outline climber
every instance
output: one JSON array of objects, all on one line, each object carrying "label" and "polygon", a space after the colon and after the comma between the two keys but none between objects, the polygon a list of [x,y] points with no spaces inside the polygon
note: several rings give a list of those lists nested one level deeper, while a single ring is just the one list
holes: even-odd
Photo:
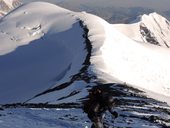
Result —
[{"label": "climber", "polygon": [[113,118],[117,118],[118,117],[118,113],[112,110],[112,108],[116,105],[117,101],[117,99],[113,99],[111,95],[110,95],[106,92],[102,91],[102,89],[98,88],[94,88],[96,89],[92,89],[89,93],[89,100],[84,103],[84,110],[88,115],[89,118],[92,122],[93,123],[91,128],[104,128],[103,120],[104,116],[104,114],[107,110],[112,114]]}]

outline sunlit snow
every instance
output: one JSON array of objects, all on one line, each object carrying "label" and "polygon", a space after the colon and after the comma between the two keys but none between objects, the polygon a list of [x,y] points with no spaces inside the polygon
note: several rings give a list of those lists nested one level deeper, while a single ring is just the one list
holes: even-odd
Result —
[{"label": "sunlit snow", "polygon": [[[22,102],[56,85],[56,83],[60,83],[67,82],[71,76],[77,73],[81,68],[87,53],[85,49],[83,34],[84,34],[83,29],[80,25],[80,20],[89,31],[88,34],[88,38],[92,45],[92,55],[90,59],[91,63],[88,71],[95,75],[100,79],[104,80],[106,83],[111,82],[125,83],[128,85],[136,87],[140,89],[169,97],[170,95],[170,78],[169,80],[170,72],[170,53],[169,49],[147,43],[142,43],[142,39],[139,37],[139,33],[135,34],[135,31],[138,23],[128,26],[131,27],[132,33],[124,28],[119,29],[119,25],[115,26],[107,22],[101,18],[94,15],[83,12],[73,12],[48,3],[35,2],[28,4],[22,6],[3,18],[0,23],[0,36],[1,40],[0,45],[0,71],[0,85],[1,83],[0,92],[0,103]],[[150,30],[154,31],[152,27],[156,26],[155,35],[160,41],[161,31],[165,36],[163,39],[169,42],[168,34],[170,30],[168,28],[169,21],[155,13],[148,16],[144,15],[142,19],[146,26],[151,26]],[[159,25],[164,27],[162,28],[158,28]],[[166,102],[169,102],[168,97]]]}]

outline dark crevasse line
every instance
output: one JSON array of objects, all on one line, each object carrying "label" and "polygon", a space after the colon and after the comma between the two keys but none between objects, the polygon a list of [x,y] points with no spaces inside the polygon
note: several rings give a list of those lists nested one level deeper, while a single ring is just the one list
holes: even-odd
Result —
[{"label": "dark crevasse line", "polygon": [[[36,95],[30,99],[29,99],[23,103],[26,103],[35,98],[46,94],[52,92],[56,91],[61,90],[69,86],[74,83],[74,81],[82,80],[86,82],[86,83],[90,83],[91,79],[95,79],[97,77],[88,73],[88,68],[91,63],[90,64],[90,59],[92,50],[92,46],[90,40],[88,38],[88,33],[89,31],[86,25],[84,25],[83,20],[82,22],[80,19],[79,24],[83,30],[84,32],[84,34],[82,35],[85,40],[84,42],[85,46],[86,51],[87,49],[87,54],[85,59],[82,65],[82,67],[77,74],[73,75],[70,80],[70,81],[67,82],[59,85],[53,88],[45,90],[45,91]],[[78,94],[73,92],[67,96],[65,96],[65,98],[70,96],[71,95],[76,94]],[[59,98],[61,99],[59,100],[64,99],[64,97],[63,98]]]}]

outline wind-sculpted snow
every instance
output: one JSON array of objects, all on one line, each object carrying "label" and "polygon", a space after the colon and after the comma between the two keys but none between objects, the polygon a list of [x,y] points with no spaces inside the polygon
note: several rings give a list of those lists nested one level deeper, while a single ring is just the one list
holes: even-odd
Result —
[{"label": "wind-sculpted snow", "polygon": [[[86,113],[83,113],[82,108],[84,101],[88,99],[89,90],[95,86],[100,87],[106,92],[111,94],[112,98],[117,98],[119,101],[114,108],[119,114],[118,118],[113,120],[110,115],[106,111],[105,125],[109,126],[122,127],[169,127],[169,107],[166,103],[170,104],[170,50],[162,43],[158,35],[161,29],[166,38],[166,45],[169,42],[167,34],[169,33],[169,21],[163,18],[156,13],[152,14],[155,19],[153,24],[146,24],[154,21],[153,18],[145,18],[139,23],[128,25],[114,25],[110,24],[100,17],[84,12],[73,12],[48,3],[36,2],[21,6],[1,19],[0,25],[0,104],[5,104],[0,107],[0,127],[4,127],[8,128],[12,126],[19,128],[28,127],[39,127],[52,128],[57,126],[62,127],[90,127],[91,123],[87,117]],[[79,107],[80,109],[57,110],[53,109],[45,110],[43,108],[70,108],[70,106],[75,108]],[[28,109],[19,109],[19,107],[36,107],[41,108],[39,111]],[[155,26],[155,33],[153,33],[153,26]],[[162,22],[164,29],[160,28]],[[10,108],[17,107],[17,109],[8,109]],[[137,34],[135,30],[139,30]],[[149,98],[145,95],[153,97]],[[139,89],[131,88],[134,87]]]},{"label": "wind-sculpted snow", "polygon": [[[153,92],[167,97],[165,101],[169,103],[170,87],[170,80],[168,77],[170,74],[170,53],[169,49],[149,44],[139,43],[142,39],[140,31],[137,34],[126,31],[125,35],[118,30],[126,30],[126,27],[124,28],[120,25],[115,26],[110,24],[101,18],[84,12],[73,12],[48,3],[35,2],[21,6],[17,9],[0,20],[0,36],[1,40],[0,45],[0,65],[0,80],[1,88],[0,99],[1,103],[8,103],[30,101],[28,102],[59,103],[77,101],[87,95],[87,87],[95,85],[99,82],[104,81],[104,83],[112,82],[125,83],[129,86],[133,86],[146,91],[151,97]],[[152,23],[154,18],[154,24],[156,29],[161,23],[165,26],[169,25],[169,22],[154,12],[152,20],[143,18],[142,22],[149,29],[142,35],[148,35],[147,32],[152,32],[154,28],[150,29],[147,23]],[[138,23],[127,26],[132,30],[136,30],[136,25],[140,28]],[[168,36],[163,32],[170,32],[167,26],[166,30],[159,28],[167,39]],[[156,34],[154,34],[155,40],[159,42],[160,45],[163,45]],[[149,37],[153,37],[151,33]],[[161,21],[158,25],[158,20]],[[168,45],[168,39],[166,43]]]},{"label": "wind-sculpted snow", "polygon": [[[62,83],[68,81],[70,76],[75,74],[79,71],[84,60],[86,54],[84,41],[83,34],[83,28],[81,28],[79,21],[68,11],[47,3],[36,3],[32,4],[26,5],[17,10],[11,14],[3,18],[0,24],[0,28],[1,32],[0,36],[1,40],[0,45],[0,64],[1,62],[0,71],[0,83],[1,87],[0,91],[1,103],[23,102],[36,95],[53,86],[57,83]],[[41,9],[36,7],[41,5],[46,7]]]},{"label": "wind-sculpted snow", "polygon": [[[112,25],[101,19],[94,16],[88,14],[84,15],[90,19],[96,19],[91,21],[89,20],[85,20],[85,23],[89,29],[88,35],[91,42],[93,46],[92,53],[91,61],[92,65],[90,67],[93,72],[96,73],[98,78],[103,80],[107,82],[111,82],[116,81],[116,82],[125,83],[131,86],[133,86],[149,91],[159,94],[163,95],[169,97],[170,93],[169,86],[170,88],[170,81],[169,77],[170,69],[169,65],[170,63],[170,53],[169,49],[153,45],[148,44],[144,44],[137,42],[120,32],[116,29]],[[167,97],[165,101],[169,103],[169,99]],[[167,31],[169,31],[168,29],[167,27]],[[94,24],[95,21],[95,25]]]},{"label": "wind-sculpted snow", "polygon": [[[153,45],[149,45],[151,44],[146,45],[136,42],[113,29],[112,29],[110,25],[105,26],[106,34],[106,39],[104,44],[101,49],[102,49],[102,57],[105,63],[106,68],[102,67],[103,72],[109,74],[114,78],[116,78],[123,83],[127,83],[127,84],[155,92],[163,95],[168,96],[170,95],[169,87],[170,79],[168,78],[170,70],[170,67],[168,66],[170,62],[169,49],[160,47]],[[117,36],[112,36],[112,35],[116,35]]]}]

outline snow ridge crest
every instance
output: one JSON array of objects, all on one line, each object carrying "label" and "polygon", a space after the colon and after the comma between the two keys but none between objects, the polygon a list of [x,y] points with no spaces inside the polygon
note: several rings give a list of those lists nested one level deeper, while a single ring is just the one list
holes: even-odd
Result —
[{"label": "snow ridge crest", "polygon": [[170,47],[170,40],[169,36],[170,32],[170,22],[164,17],[155,12],[154,13],[150,13],[149,15],[144,14],[141,18],[140,26],[140,30],[144,32],[141,32],[142,35],[146,37],[143,38],[145,42],[150,42],[148,43],[154,44],[165,47]]}]

